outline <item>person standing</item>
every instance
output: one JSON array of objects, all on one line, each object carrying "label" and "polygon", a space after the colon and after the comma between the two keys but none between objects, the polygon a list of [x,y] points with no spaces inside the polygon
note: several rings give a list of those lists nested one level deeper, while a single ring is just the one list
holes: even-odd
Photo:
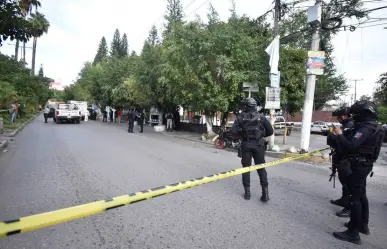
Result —
[{"label": "person standing", "polygon": [[121,122],[122,111],[119,109],[117,112],[117,119],[119,125]]},{"label": "person standing", "polygon": [[[340,150],[339,141],[333,133],[329,133],[327,137],[327,143],[333,150],[332,159],[332,163],[333,175],[337,169],[339,181],[342,185],[342,195],[340,199],[329,201],[333,204],[343,207],[342,211],[337,212],[336,215],[344,218],[349,217],[349,195],[347,183],[347,179],[351,172],[351,166],[349,158],[344,154],[344,151]],[[354,122],[349,113],[349,108],[345,107],[341,107],[333,112],[331,115],[337,117],[338,122],[340,122],[343,130],[343,134],[346,138],[350,138],[352,134],[352,130]]]},{"label": "person standing", "polygon": [[173,117],[172,113],[168,112],[166,116],[167,122],[167,132],[171,132],[173,131],[172,128],[173,123],[172,119],[173,121]]},{"label": "person standing", "polygon": [[133,109],[130,109],[128,113],[128,125],[129,125],[128,129],[128,133],[134,133],[133,128],[134,126],[135,114]]},{"label": "person standing", "polygon": [[140,133],[143,133],[143,127],[145,118],[145,114],[143,109],[139,114],[139,119],[138,121],[140,125]]},{"label": "person standing", "polygon": [[376,160],[378,159],[385,133],[382,127],[377,123],[378,115],[376,106],[373,102],[365,100],[355,102],[351,107],[350,112],[354,119],[354,128],[351,138],[346,138],[343,134],[342,130],[338,127],[334,128],[334,133],[339,141],[340,149],[342,149],[350,159],[351,167],[351,173],[348,177],[347,183],[350,196],[350,221],[344,224],[348,229],[343,232],[334,232],[333,236],[338,239],[356,244],[361,244],[359,232],[364,234],[369,235],[370,231],[368,226],[369,222],[369,205],[366,193],[366,180],[371,171]]},{"label": "person standing", "polygon": [[[231,129],[231,133],[235,135],[241,136],[242,141],[241,148],[242,159],[241,160],[243,167],[247,167],[251,166],[252,158],[254,158],[254,163],[257,164],[265,163],[265,142],[264,137],[271,136],[274,132],[273,128],[269,121],[261,114],[256,111],[257,103],[254,98],[246,98],[241,101],[241,104],[243,111],[236,119]],[[262,188],[262,195],[260,200],[263,202],[269,201],[268,184],[267,173],[265,168],[257,170],[260,180],[260,184]],[[242,181],[245,191],[244,198],[249,201],[251,196],[250,187],[250,172],[242,174]]]},{"label": "person standing", "polygon": [[45,123],[49,123],[46,121],[48,120],[48,116],[50,112],[50,107],[49,109],[47,105],[44,110],[44,115]]}]

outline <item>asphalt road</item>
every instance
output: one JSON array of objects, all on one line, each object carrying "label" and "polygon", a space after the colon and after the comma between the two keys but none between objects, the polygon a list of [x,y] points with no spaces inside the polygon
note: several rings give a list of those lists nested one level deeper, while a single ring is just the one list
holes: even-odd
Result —
[{"label": "asphalt road", "polygon": [[[270,202],[265,204],[259,202],[260,192],[257,173],[252,174],[252,200],[244,201],[241,177],[235,177],[131,205],[100,214],[36,231],[0,239],[0,248],[14,249],[51,248],[81,248],[226,248],[313,249],[354,248],[355,245],[333,239],[332,231],[343,230],[343,220],[333,214],[340,209],[330,204],[328,199],[338,197],[340,188],[333,189],[328,180],[328,169],[297,162],[268,168],[270,197]],[[75,124],[43,124],[43,118],[39,117],[27,126],[10,144],[7,152],[0,152],[0,220],[4,220],[49,211],[147,189],[179,181],[211,174],[239,167],[240,161],[234,153],[218,150],[208,145],[183,140],[151,132],[130,134],[126,133],[126,125],[121,126],[92,121]],[[387,207],[382,204],[387,201],[386,178],[374,177],[369,182],[368,192],[371,208],[371,236],[363,236],[363,248],[374,249],[387,248]]]}]

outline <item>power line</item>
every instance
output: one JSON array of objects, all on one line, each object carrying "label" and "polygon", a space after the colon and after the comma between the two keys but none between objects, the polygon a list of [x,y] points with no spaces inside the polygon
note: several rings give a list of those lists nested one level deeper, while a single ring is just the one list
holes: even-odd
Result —
[{"label": "power line", "polygon": [[206,4],[210,2],[210,0],[206,0],[206,1],[193,11],[186,15],[186,17],[187,17],[194,13],[201,8]]}]

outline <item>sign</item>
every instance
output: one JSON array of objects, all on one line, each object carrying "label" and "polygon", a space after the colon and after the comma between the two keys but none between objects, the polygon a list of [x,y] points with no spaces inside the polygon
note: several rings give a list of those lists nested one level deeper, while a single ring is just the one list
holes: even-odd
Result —
[{"label": "sign", "polygon": [[318,75],[323,75],[324,71],[325,64],[324,59],[325,61],[325,52],[323,51],[308,51],[307,73],[307,74]]},{"label": "sign", "polygon": [[256,83],[244,82],[243,85],[243,91],[252,92],[257,92],[259,91],[258,84]]},{"label": "sign", "polygon": [[278,71],[278,74],[270,74],[270,77],[271,87],[276,87],[276,88],[280,87],[280,71]]},{"label": "sign", "polygon": [[265,109],[280,109],[280,96],[281,88],[277,87],[266,87],[266,94]]}]

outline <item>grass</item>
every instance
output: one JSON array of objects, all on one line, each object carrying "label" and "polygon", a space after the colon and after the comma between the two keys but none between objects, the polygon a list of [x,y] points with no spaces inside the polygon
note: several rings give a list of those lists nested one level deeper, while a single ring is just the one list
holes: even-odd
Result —
[{"label": "grass", "polygon": [[12,132],[18,128],[24,123],[36,115],[34,114],[27,114],[22,117],[16,117],[16,122],[11,123],[10,120],[9,116],[3,116],[4,132]]}]

